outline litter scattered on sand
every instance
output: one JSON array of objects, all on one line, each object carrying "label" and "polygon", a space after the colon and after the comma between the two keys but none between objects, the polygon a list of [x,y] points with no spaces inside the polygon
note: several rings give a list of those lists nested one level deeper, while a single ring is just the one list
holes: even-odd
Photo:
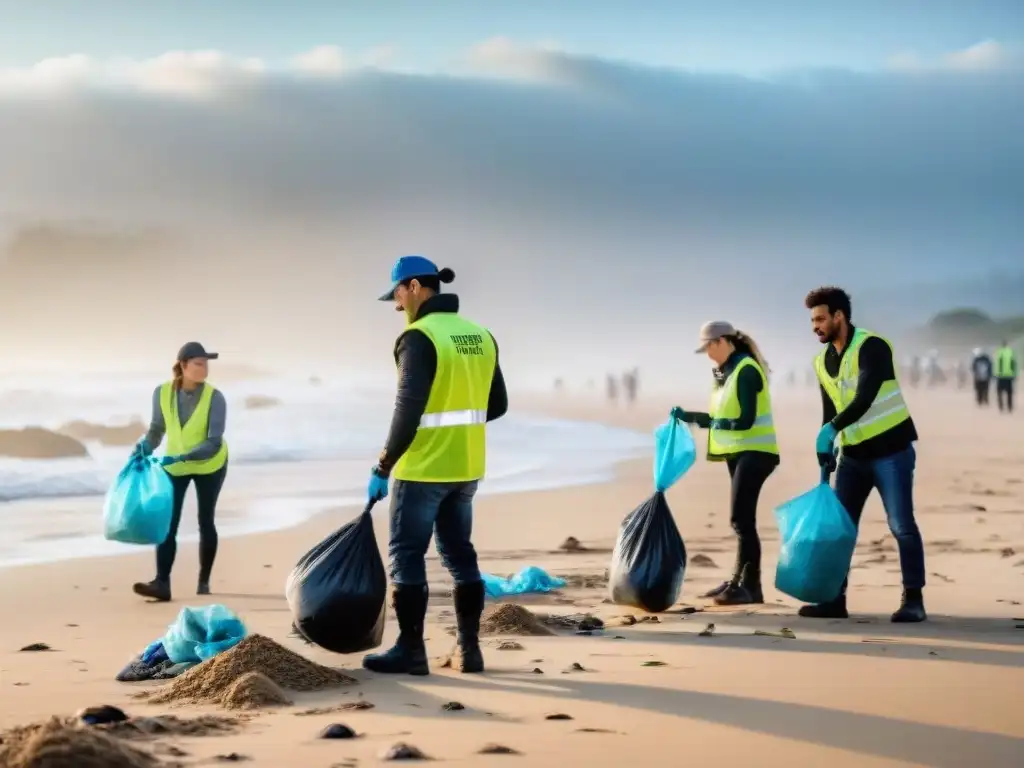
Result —
[{"label": "litter scattered on sand", "polygon": [[505,635],[542,636],[555,634],[547,627],[543,625],[536,616],[524,607],[515,604],[505,603],[489,609],[485,613],[481,622],[481,635]]},{"label": "litter scattered on sand", "polygon": [[576,538],[572,536],[568,536],[559,546],[558,549],[566,552],[585,552],[589,550]]},{"label": "litter scattered on sand", "polygon": [[44,722],[16,728],[0,733],[0,768],[147,768],[160,765],[159,759],[150,754],[124,742],[96,727],[69,722],[56,717]]},{"label": "litter scattered on sand", "polygon": [[[247,708],[262,705],[251,703],[258,698],[257,688],[265,699],[268,694],[267,685],[249,673],[260,673],[259,677],[271,682],[279,689],[307,692],[333,687],[355,684],[355,680],[339,671],[310,661],[266,637],[256,634],[245,638],[237,645],[187,671],[167,685],[154,691],[147,691],[142,696],[152,703],[173,703],[190,704],[213,703],[231,707],[244,700],[248,702]],[[244,676],[248,678],[241,687],[236,686]]]},{"label": "litter scattered on sand", "polygon": [[535,617],[540,623],[548,627],[586,631],[604,629],[604,621],[588,613],[580,613],[567,615],[538,613]]}]

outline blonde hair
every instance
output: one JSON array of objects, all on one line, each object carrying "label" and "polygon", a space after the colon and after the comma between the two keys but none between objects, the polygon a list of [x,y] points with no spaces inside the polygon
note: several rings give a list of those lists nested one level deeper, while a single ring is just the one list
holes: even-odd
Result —
[{"label": "blonde hair", "polygon": [[736,349],[747,353],[756,361],[763,371],[766,377],[770,374],[770,369],[757,344],[750,336],[737,329],[734,335],[726,336]]},{"label": "blonde hair", "polygon": [[173,379],[172,382],[172,386],[174,390],[179,390],[182,388],[183,380],[183,365],[181,361],[176,361],[172,368]]}]

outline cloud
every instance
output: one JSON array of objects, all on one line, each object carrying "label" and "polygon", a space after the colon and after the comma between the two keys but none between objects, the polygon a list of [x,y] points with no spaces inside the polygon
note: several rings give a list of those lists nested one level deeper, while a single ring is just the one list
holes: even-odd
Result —
[{"label": "cloud", "polygon": [[[339,296],[377,294],[382,266],[403,251],[425,251],[457,269],[460,286],[493,298],[487,310],[499,318],[575,334],[594,320],[582,308],[605,307],[627,319],[606,333],[623,337],[626,348],[673,343],[679,325],[720,315],[727,300],[739,325],[765,326],[767,314],[798,305],[808,283],[840,281],[856,292],[916,279],[922,270],[941,276],[1016,264],[1024,232],[1018,206],[1024,197],[1024,72],[1000,65],[989,43],[944,58],[945,65],[875,72],[805,71],[758,79],[651,68],[498,39],[478,44],[453,71],[424,74],[394,71],[394,51],[349,52],[320,47],[281,64],[215,52],[178,52],[143,61],[99,61],[76,55],[0,72],[0,224],[12,230],[26,222],[86,219],[113,227],[149,226],[217,241],[196,264],[249,286],[237,301],[266,302],[286,289],[306,298],[288,311],[317,323],[355,311]],[[109,279],[130,286],[159,278],[159,265],[142,264],[130,275],[111,265]],[[534,353],[564,360],[566,349],[557,345]],[[581,309],[579,317],[565,315],[566,302]],[[208,299],[220,307],[226,300],[215,290]]]},{"label": "cloud", "polygon": [[888,63],[892,69],[904,71],[993,72],[1021,69],[1024,64],[1024,58],[1019,50],[990,39],[982,41],[960,50],[949,52],[933,60],[926,59],[913,52],[906,52],[893,56]]},{"label": "cloud", "polygon": [[297,56],[293,60],[294,65],[300,72],[308,72],[330,74],[337,74],[345,71],[348,62],[342,50],[336,46],[325,45],[317,47]]}]

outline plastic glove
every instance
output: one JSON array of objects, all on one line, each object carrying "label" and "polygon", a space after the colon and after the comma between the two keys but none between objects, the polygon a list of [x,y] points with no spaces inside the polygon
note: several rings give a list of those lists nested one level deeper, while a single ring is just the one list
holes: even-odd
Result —
[{"label": "plastic glove", "polygon": [[670,413],[670,417],[682,422],[686,422],[686,418],[687,414],[681,407],[676,406],[671,409]]},{"label": "plastic glove", "polygon": [[371,471],[370,479],[368,485],[368,501],[373,502],[379,501],[387,497],[388,493],[388,477],[380,473],[379,468],[375,467]]},{"label": "plastic glove", "polygon": [[178,463],[184,460],[184,456],[163,456],[160,460],[160,464],[165,467],[172,464]]},{"label": "plastic glove", "polygon": [[815,449],[817,454],[825,454],[832,455],[835,441],[838,434],[836,429],[830,421],[822,426],[816,438],[816,444]]},{"label": "plastic glove", "polygon": [[144,457],[149,456],[152,452],[148,442],[144,437],[135,445],[131,456]]},{"label": "plastic glove", "polygon": [[830,474],[835,471],[837,467],[836,454],[831,451],[827,453],[818,453],[817,455],[819,466],[825,469]]}]

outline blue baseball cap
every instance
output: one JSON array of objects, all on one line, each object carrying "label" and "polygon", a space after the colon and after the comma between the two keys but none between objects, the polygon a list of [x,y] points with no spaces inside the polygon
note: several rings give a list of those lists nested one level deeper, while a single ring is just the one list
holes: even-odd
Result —
[{"label": "blue baseball cap", "polygon": [[379,301],[390,301],[394,299],[395,291],[400,284],[411,279],[438,275],[439,271],[436,265],[425,257],[417,255],[407,255],[399,258],[395,263],[391,271],[392,287],[388,292],[379,297]]}]

